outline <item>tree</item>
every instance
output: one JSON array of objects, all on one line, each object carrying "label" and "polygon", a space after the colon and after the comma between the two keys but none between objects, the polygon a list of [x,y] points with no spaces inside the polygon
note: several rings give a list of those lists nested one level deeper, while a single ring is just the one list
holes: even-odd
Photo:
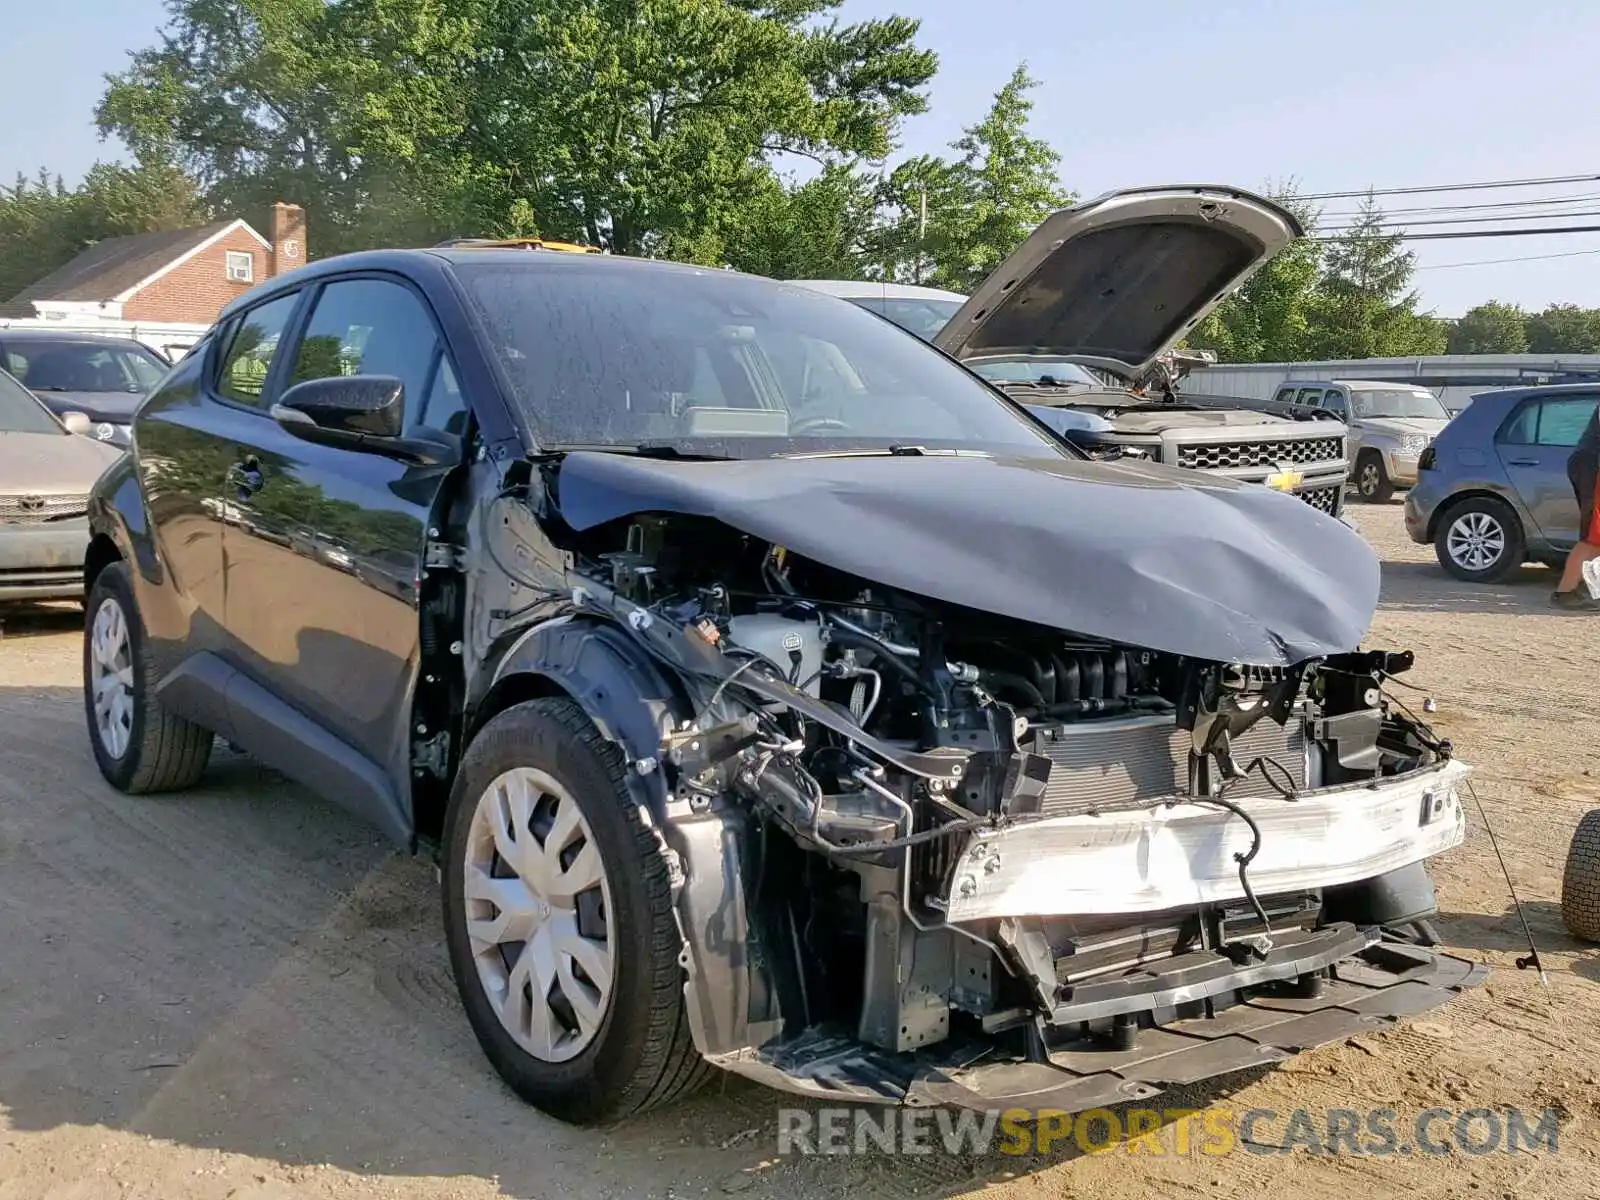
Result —
[{"label": "tree", "polygon": [[781,279],[852,279],[865,277],[874,255],[875,183],[849,164],[830,164],[820,175],[796,185],[786,185],[774,176],[742,209],[724,239],[727,263],[737,269]]},{"label": "tree", "polygon": [[665,253],[720,263],[745,205],[772,198],[772,158],[791,153],[826,161],[886,155],[899,120],[926,107],[922,91],[935,70],[935,56],[914,46],[917,22],[894,17],[844,24],[833,18],[841,0],[169,0],[170,21],[159,46],[138,52],[127,70],[113,78],[97,115],[102,129],[138,146],[166,151],[203,180],[214,203],[242,211],[278,198],[302,203],[318,229],[321,252],[453,234],[516,230],[590,242],[627,255]]},{"label": "tree", "polygon": [[185,228],[205,221],[208,214],[193,181],[172,164],[160,161],[144,165],[95,164],[77,188],[68,190],[61,179],[42,171],[33,181],[20,176],[12,188],[0,188],[0,299],[8,298],[58,268],[98,241],[114,236]]},{"label": "tree", "polygon": [[1469,310],[1453,324],[1448,334],[1447,352],[1453,354],[1500,354],[1525,352],[1528,348],[1527,314],[1518,306],[1490,300]]},{"label": "tree", "polygon": [[[1320,243],[1307,236],[1293,243],[1257,271],[1237,291],[1209,314],[1186,340],[1191,348],[1213,350],[1222,362],[1286,362],[1300,359],[1308,341],[1313,297],[1319,277],[1322,256]],[[1319,214],[1306,202],[1298,199],[1291,185],[1279,188],[1273,198],[1293,213],[1310,235],[1315,233]]]},{"label": "tree", "polygon": [[1583,308],[1572,304],[1552,304],[1539,313],[1529,316],[1527,320],[1528,350],[1539,353],[1600,353],[1600,310]]},{"label": "tree", "polygon": [[[1062,188],[1056,171],[1061,157],[1048,143],[1027,133],[1033,103],[1028,93],[1038,85],[1022,63],[995,95],[988,113],[951,145],[961,156],[953,163],[931,158],[915,159],[897,168],[889,181],[885,197],[893,214],[891,244],[911,260],[914,276],[921,278],[923,254],[932,267],[925,282],[968,293],[1001,264],[1051,212],[1072,202],[1073,196]],[[925,199],[927,216],[926,230],[921,226]]]},{"label": "tree", "polygon": [[1324,272],[1315,289],[1305,353],[1310,358],[1361,358],[1437,354],[1445,349],[1445,331],[1430,315],[1417,313],[1418,294],[1409,288],[1414,272],[1414,255],[1403,249],[1403,235],[1389,232],[1372,195],[1364,200],[1354,224],[1328,246]]}]

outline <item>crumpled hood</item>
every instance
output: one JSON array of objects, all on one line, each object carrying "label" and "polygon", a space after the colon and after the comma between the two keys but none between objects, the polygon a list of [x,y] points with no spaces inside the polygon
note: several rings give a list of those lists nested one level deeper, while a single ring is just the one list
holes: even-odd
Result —
[{"label": "crumpled hood", "polygon": [[868,581],[1059,630],[1215,661],[1278,667],[1357,648],[1375,611],[1379,588],[1379,561],[1357,532],[1296,498],[1257,486],[1170,468],[1082,461],[888,456],[670,462],[616,454],[573,452],[559,466],[556,501],[566,523],[581,531],[622,517],[650,512],[702,516]]}]

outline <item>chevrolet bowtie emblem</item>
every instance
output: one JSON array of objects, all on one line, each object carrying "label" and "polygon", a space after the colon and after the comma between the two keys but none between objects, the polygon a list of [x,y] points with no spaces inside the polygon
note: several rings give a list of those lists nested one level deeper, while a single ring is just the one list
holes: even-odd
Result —
[{"label": "chevrolet bowtie emblem", "polygon": [[1286,492],[1291,492],[1303,482],[1304,474],[1296,470],[1279,464],[1279,469],[1264,481],[1267,487]]}]

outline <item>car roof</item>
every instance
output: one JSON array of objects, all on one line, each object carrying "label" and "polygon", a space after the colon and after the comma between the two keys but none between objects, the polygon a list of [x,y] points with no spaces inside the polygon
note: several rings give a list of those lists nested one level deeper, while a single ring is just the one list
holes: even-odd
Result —
[{"label": "car roof", "polygon": [[64,330],[47,330],[13,326],[0,329],[0,338],[23,338],[31,340],[98,345],[136,346],[142,349],[150,349],[142,341],[130,335],[110,334]]},{"label": "car roof", "polygon": [[1474,406],[1485,400],[1495,400],[1507,402],[1539,397],[1556,397],[1569,394],[1594,395],[1600,392],[1600,380],[1590,383],[1577,383],[1534,385],[1515,388],[1502,388],[1473,393],[1470,398]]},{"label": "car roof", "polygon": [[280,274],[229,302],[219,314],[218,322],[245,308],[253,307],[276,293],[304,286],[328,275],[359,271],[392,271],[473,263],[513,264],[531,269],[552,268],[582,271],[644,271],[685,274],[704,274],[759,279],[778,287],[784,282],[710,266],[593,252],[592,248],[562,243],[531,245],[527,241],[497,242],[462,241],[444,246],[357,251],[322,259]]},{"label": "car roof", "polygon": [[1425,392],[1432,395],[1431,390],[1424,385],[1402,381],[1356,380],[1342,379],[1323,381],[1328,384],[1339,384],[1356,391],[1373,390],[1390,390],[1398,388],[1403,388],[1418,392]]}]

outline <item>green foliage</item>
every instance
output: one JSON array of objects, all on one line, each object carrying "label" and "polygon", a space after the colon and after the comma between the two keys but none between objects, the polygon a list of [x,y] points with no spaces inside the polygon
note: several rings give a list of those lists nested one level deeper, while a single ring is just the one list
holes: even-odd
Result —
[{"label": "green foliage", "polygon": [[[1295,242],[1255,273],[1237,292],[1211,312],[1186,339],[1189,347],[1216,351],[1220,362],[1291,362],[1302,357],[1310,336],[1312,304],[1322,265],[1321,244],[1308,237]],[[1295,214],[1310,235],[1315,234],[1319,214],[1306,202],[1298,199],[1291,185],[1276,189],[1275,199]]]},{"label": "green foliage", "polygon": [[0,300],[11,296],[61,266],[98,241],[114,236],[185,228],[204,221],[208,215],[192,181],[178,167],[159,161],[146,165],[95,164],[78,187],[68,191],[60,180],[42,172],[32,181],[19,176],[13,188],[0,187]]},{"label": "green foliage", "polygon": [[1324,270],[1313,293],[1305,356],[1311,358],[1360,358],[1439,354],[1445,349],[1445,331],[1437,321],[1416,311],[1419,297],[1410,287],[1415,267],[1414,254],[1403,249],[1403,235],[1388,231],[1374,199],[1368,195],[1350,229],[1327,245]]},{"label": "green foliage", "polygon": [[1588,309],[1570,304],[1552,304],[1542,311],[1527,318],[1527,338],[1529,351],[1541,353],[1600,353],[1600,309]]},{"label": "green foliage", "polygon": [[102,128],[136,147],[169,151],[202,181],[215,202],[243,212],[282,198],[305,205],[319,253],[457,234],[515,231],[589,242],[626,254],[659,253],[721,263],[725,240],[746,233],[746,206],[772,199],[771,157],[787,153],[827,159],[886,155],[899,120],[924,109],[923,89],[935,71],[935,56],[914,46],[917,22],[895,16],[844,25],[834,18],[840,0],[171,0],[162,45],[139,52],[127,70],[113,78],[97,115]]},{"label": "green foliage", "polygon": [[1453,354],[1501,354],[1526,352],[1529,348],[1528,315],[1519,306],[1490,300],[1471,309],[1451,325],[1446,352]]}]

